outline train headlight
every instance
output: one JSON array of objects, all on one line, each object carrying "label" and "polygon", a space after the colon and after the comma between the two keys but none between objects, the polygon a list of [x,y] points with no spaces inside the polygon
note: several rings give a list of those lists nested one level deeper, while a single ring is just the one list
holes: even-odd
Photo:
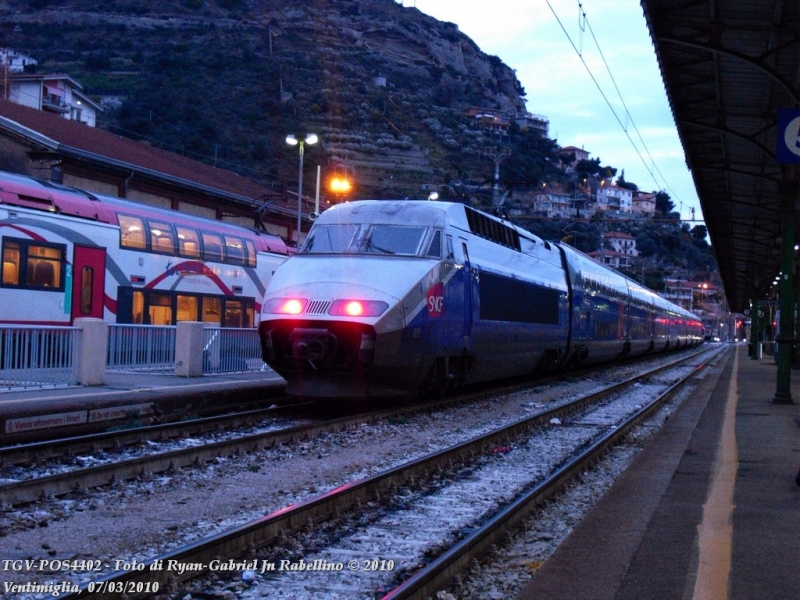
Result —
[{"label": "train headlight", "polygon": [[365,300],[341,299],[333,302],[329,311],[329,315],[336,316],[367,317],[375,317],[380,315],[388,309],[389,305],[384,301]]},{"label": "train headlight", "polygon": [[293,315],[298,315],[303,313],[308,302],[306,299],[294,298],[272,298],[265,303],[262,310],[263,313],[267,313]]}]

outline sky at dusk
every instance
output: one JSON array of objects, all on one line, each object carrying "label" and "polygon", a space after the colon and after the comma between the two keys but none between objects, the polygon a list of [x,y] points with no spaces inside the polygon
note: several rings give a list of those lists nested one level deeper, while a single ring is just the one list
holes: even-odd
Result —
[{"label": "sky at dusk", "polygon": [[666,190],[684,220],[702,217],[697,195],[672,116],[649,32],[638,0],[566,0],[506,0],[492,3],[475,0],[402,0],[406,7],[414,7],[436,19],[454,23],[486,53],[497,56],[515,72],[526,92],[527,111],[549,118],[551,136],[561,146],[577,146],[591,153],[590,158],[600,158],[601,164],[615,167],[643,191]]}]

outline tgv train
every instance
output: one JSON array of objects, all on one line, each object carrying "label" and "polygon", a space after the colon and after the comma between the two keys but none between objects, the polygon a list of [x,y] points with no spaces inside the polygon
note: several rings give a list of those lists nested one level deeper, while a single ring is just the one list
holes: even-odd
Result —
[{"label": "tgv train", "polygon": [[307,396],[352,397],[413,393],[418,390],[485,381],[698,344],[703,340],[703,326],[696,316],[568,246],[545,241],[506,222],[461,204],[420,201],[363,201],[338,205],[324,212],[315,223],[301,251],[278,268],[266,291],[259,328],[264,360],[288,381],[288,393]]},{"label": "tgv train", "polygon": [[55,325],[70,325],[76,317],[100,317],[108,322],[168,325],[184,320],[202,321],[226,327],[256,327],[266,286],[276,268],[288,257],[287,247],[279,237],[247,228],[87,192],[20,175],[0,172],[0,249],[2,264],[0,287],[0,323]]}]

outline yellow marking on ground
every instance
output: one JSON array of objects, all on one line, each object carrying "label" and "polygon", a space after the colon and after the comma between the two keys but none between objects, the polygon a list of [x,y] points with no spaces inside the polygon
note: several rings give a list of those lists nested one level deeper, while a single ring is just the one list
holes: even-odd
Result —
[{"label": "yellow marking on ground", "polygon": [[714,471],[711,490],[703,509],[703,518],[698,527],[699,561],[698,570],[692,600],[724,600],[728,598],[732,553],[732,527],[734,491],[738,465],[738,453],[736,441],[735,422],[737,402],[738,368],[738,351],[734,357],[733,375],[724,412],[722,433],[719,447],[714,460]]}]

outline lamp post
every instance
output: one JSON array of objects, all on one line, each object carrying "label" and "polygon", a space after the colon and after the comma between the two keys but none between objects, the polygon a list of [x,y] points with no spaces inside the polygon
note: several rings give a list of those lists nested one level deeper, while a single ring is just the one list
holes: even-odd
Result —
[{"label": "lamp post", "polygon": [[318,140],[318,135],[311,133],[299,138],[292,134],[286,136],[286,143],[292,146],[299,145],[299,164],[298,187],[297,212],[296,238],[297,244],[298,250],[300,246],[301,219],[302,211],[302,196],[303,176],[304,144],[314,145]]}]

